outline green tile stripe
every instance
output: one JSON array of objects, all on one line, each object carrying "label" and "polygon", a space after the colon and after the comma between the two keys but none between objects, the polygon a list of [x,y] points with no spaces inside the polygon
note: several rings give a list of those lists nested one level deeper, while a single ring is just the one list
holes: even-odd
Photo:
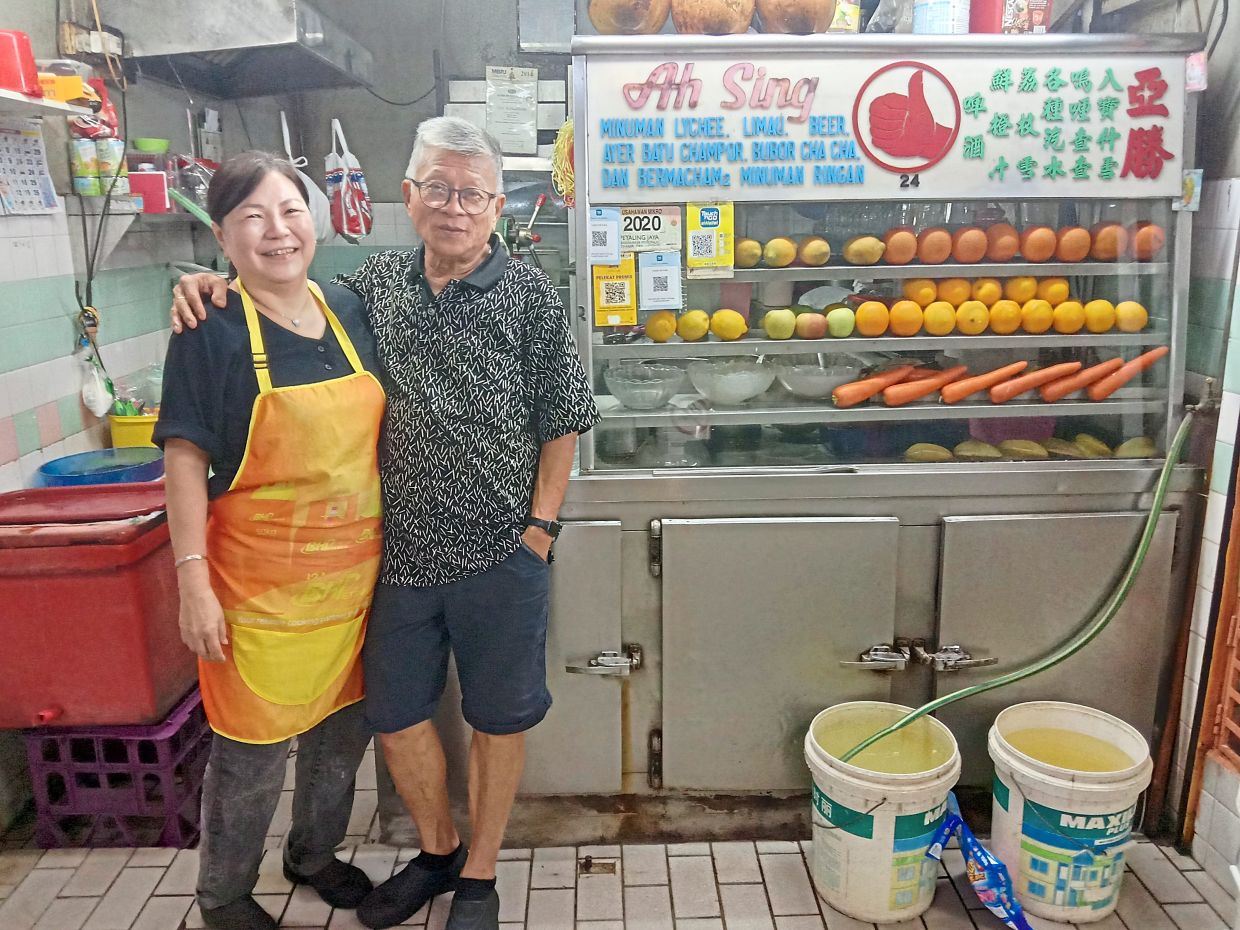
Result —
[{"label": "green tile stripe", "polygon": [[40,436],[35,411],[31,409],[14,414],[13,421],[16,434],[19,455],[26,455],[41,448]]},{"label": "green tile stripe", "polygon": [[1226,496],[1228,494],[1233,465],[1235,449],[1233,445],[1219,440],[1215,445],[1214,455],[1211,464],[1211,490]]},{"label": "green tile stripe", "polygon": [[57,399],[62,436],[71,436],[81,431],[84,427],[82,416],[82,408],[79,394],[76,393]]}]

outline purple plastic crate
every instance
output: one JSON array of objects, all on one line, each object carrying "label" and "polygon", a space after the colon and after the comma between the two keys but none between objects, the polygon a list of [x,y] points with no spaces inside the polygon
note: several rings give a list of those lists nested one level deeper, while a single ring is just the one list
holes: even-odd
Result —
[{"label": "purple plastic crate", "polygon": [[212,738],[198,690],[193,690],[174,708],[164,722],[147,726],[101,726],[77,729],[43,728],[24,731],[37,811],[36,840],[40,847],[158,845],[185,848],[197,841],[202,783]]}]

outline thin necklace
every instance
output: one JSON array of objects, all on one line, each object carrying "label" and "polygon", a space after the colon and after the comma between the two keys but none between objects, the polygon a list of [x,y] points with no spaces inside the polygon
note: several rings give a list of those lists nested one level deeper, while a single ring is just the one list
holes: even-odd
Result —
[{"label": "thin necklace", "polygon": [[295,328],[299,329],[301,325],[301,321],[300,317],[292,317],[273,307],[254,301],[260,307],[274,313],[287,321]]}]

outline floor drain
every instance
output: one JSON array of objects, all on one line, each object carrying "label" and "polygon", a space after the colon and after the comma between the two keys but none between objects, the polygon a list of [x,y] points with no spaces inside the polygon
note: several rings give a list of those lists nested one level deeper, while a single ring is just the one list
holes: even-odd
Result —
[{"label": "floor drain", "polygon": [[616,859],[599,859],[588,855],[578,860],[578,874],[584,875],[588,874],[595,875],[601,875],[616,874],[617,868]]}]

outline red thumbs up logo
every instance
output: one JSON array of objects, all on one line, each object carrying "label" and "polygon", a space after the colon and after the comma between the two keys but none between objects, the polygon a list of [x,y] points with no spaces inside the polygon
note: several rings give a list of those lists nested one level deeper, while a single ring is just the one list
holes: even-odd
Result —
[{"label": "red thumbs up logo", "polygon": [[890,63],[876,71],[861,87],[853,107],[853,127],[857,140],[866,154],[876,165],[895,173],[917,173],[932,167],[947,155],[959,131],[961,113],[958,96],[949,81],[936,69],[913,60]]}]

